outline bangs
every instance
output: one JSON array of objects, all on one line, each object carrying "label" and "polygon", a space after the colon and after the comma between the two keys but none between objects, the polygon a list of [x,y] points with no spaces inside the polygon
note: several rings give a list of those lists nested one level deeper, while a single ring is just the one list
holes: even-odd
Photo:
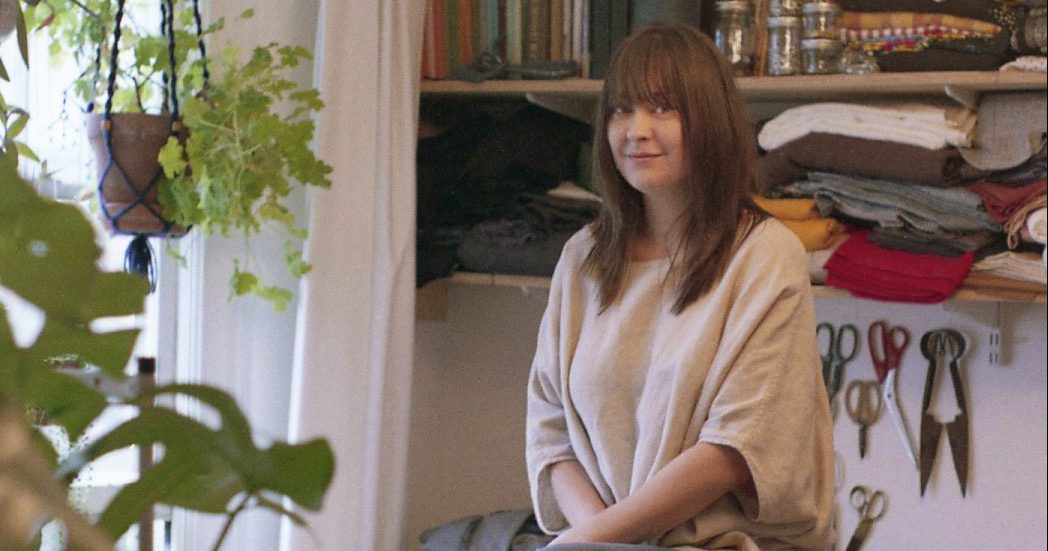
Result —
[{"label": "bangs", "polygon": [[638,36],[630,48],[623,48],[619,55],[614,59],[606,77],[607,85],[606,105],[609,112],[616,107],[645,103],[676,109],[681,108],[685,103],[680,94],[684,88],[681,84],[681,78],[676,63],[668,62],[671,57],[666,55],[666,51],[679,49],[664,37],[649,34]]}]

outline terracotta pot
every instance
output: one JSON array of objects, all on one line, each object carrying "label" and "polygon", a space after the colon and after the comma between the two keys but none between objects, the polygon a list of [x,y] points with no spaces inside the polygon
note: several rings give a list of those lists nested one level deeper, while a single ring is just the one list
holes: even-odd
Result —
[{"label": "terracotta pot", "polygon": [[[149,208],[162,215],[163,207],[157,202],[157,188],[166,182],[157,159],[159,152],[170,136],[171,120],[170,115],[156,115],[141,113],[120,113],[111,115],[113,164],[109,164],[109,156],[102,129],[104,114],[89,114],[86,119],[88,137],[94,151],[97,176],[101,179],[99,201],[103,211],[103,220],[110,232],[178,236],[186,234],[187,228],[173,225],[165,231],[166,221],[156,216]],[[156,182],[149,186],[156,176]]]}]

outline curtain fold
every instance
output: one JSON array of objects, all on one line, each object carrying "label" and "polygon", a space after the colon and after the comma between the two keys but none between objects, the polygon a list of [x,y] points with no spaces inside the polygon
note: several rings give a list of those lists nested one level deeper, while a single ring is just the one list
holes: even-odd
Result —
[{"label": "curtain fold", "polygon": [[322,436],[330,440],[337,460],[334,480],[321,513],[308,516],[310,531],[287,526],[281,535],[283,550],[326,549],[392,550],[406,548],[403,539],[414,321],[415,154],[420,54],[425,3],[417,1],[324,0],[321,4],[318,27],[316,76],[326,107],[317,121],[317,147],[320,157],[333,166],[332,189],[315,192],[311,197],[310,236],[305,252],[314,269],[303,280],[298,311],[290,428],[293,441]]}]

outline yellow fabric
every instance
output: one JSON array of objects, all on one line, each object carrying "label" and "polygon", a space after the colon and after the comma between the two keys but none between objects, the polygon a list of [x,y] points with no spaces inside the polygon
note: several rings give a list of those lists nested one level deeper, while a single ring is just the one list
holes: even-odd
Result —
[{"label": "yellow fabric", "polygon": [[776,199],[760,196],[755,196],[754,200],[759,207],[763,209],[776,218],[786,220],[808,220],[817,218],[819,214],[817,207],[814,200],[805,198],[796,198]]},{"label": "yellow fabric", "polygon": [[800,239],[804,246],[806,251],[814,251],[829,248],[834,242],[834,238],[843,233],[845,228],[839,221],[829,218],[816,218],[808,220],[792,220],[780,219],[780,221]]}]

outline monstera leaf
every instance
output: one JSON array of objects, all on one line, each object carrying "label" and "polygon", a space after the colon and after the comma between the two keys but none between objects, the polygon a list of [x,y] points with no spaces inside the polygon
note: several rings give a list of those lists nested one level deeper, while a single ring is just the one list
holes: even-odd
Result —
[{"label": "monstera leaf", "polygon": [[148,283],[140,277],[128,274],[104,272],[97,266],[102,251],[95,241],[93,227],[77,207],[41,198],[18,175],[12,163],[0,158],[0,287],[40,309],[44,318],[43,326],[28,345],[19,347],[5,315],[0,317],[0,391],[45,411],[50,419],[64,426],[72,438],[76,439],[106,405],[105,398],[82,383],[54,372],[47,363],[48,358],[73,355],[111,374],[119,375],[128,363],[138,334],[138,329],[96,333],[90,326],[97,319],[142,313]]},{"label": "monstera leaf", "polygon": [[[52,358],[73,356],[101,370],[98,376],[119,379],[130,359],[138,330],[99,332],[91,328],[96,320],[142,312],[148,283],[138,276],[100,271],[98,264],[102,249],[95,243],[93,227],[78,208],[41,198],[18,176],[11,160],[0,155],[0,293],[0,383],[0,404],[4,404],[4,424],[18,418],[28,430],[24,416],[11,414],[31,406],[43,411],[51,422],[63,427],[74,441],[107,406],[111,397],[49,364]],[[300,516],[280,505],[284,496],[306,510],[319,510],[333,474],[334,459],[327,441],[315,440],[296,445],[276,443],[264,449],[254,445],[250,424],[229,394],[205,385],[173,385],[142,389],[125,401],[140,408],[137,416],[87,444],[62,462],[58,477],[68,485],[89,462],[114,450],[134,445],[162,447],[161,459],[135,482],[123,488],[108,505],[97,522],[84,536],[97,543],[117,539],[153,505],[160,503],[227,516],[226,528],[215,544],[217,550],[235,517],[247,507],[267,507],[302,524]],[[83,519],[69,518],[67,509],[53,505],[64,493],[44,484],[45,494],[35,495],[25,486],[27,462],[10,458],[32,457],[35,479],[46,479],[56,460],[28,447],[29,438],[14,439],[0,434],[0,537],[24,524],[10,503],[34,502],[63,521],[71,538],[83,531]],[[36,335],[17,340],[2,304],[16,297],[38,308],[45,320]],[[217,429],[155,403],[159,395],[176,395],[192,398],[209,407],[221,420]],[[70,542],[70,549],[96,549],[85,539]],[[27,429],[9,434],[30,434]]]},{"label": "monstera leaf", "polygon": [[[246,506],[262,506],[299,518],[278,505],[279,500],[268,499],[267,495],[288,497],[299,506],[311,510],[319,510],[333,475],[334,459],[327,441],[315,440],[295,445],[277,443],[263,450],[255,446],[248,421],[230,395],[216,388],[200,385],[169,385],[142,394],[134,403],[142,409],[139,415],[114,429],[68,460],[61,471],[74,471],[83,463],[127,446],[160,444],[164,451],[162,459],[138,481],[123,488],[113,499],[99,520],[100,527],[113,538],[122,534],[154,503],[163,503],[204,512],[236,514]],[[151,405],[157,395],[171,394],[191,397],[210,407],[219,416],[220,426],[216,429],[166,408]]]}]

